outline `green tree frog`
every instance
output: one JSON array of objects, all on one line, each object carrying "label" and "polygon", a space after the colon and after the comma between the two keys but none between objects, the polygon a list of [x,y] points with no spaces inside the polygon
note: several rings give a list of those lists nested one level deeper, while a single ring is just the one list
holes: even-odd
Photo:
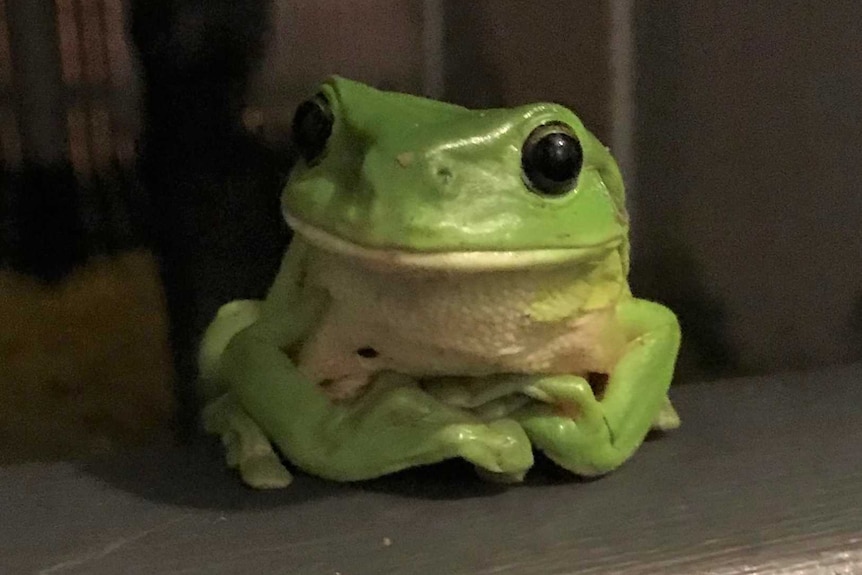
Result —
[{"label": "green tree frog", "polygon": [[681,337],[676,315],[661,305],[633,297],[627,282],[629,259],[628,222],[622,178],[613,157],[572,112],[559,105],[541,103],[509,109],[474,110],[414,96],[382,91],[336,76],[325,81],[316,95],[296,108],[292,138],[302,156],[280,199],[285,217],[295,234],[268,295],[262,301],[232,301],[221,308],[203,336],[199,359],[204,428],[225,443],[228,462],[248,485],[259,488],[281,488],[292,481],[281,457],[307,472],[330,480],[357,481],[460,456],[489,478],[520,482],[534,462],[533,448],[576,475],[597,476],[617,468],[635,452],[651,428],[673,429],[680,422],[667,397]]}]

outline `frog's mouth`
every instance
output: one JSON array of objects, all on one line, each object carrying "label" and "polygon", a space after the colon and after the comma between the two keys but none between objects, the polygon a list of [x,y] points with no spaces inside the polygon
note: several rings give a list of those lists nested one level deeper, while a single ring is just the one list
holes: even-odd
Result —
[{"label": "frog's mouth", "polygon": [[310,244],[320,249],[361,261],[373,267],[389,269],[396,268],[460,271],[487,271],[556,265],[593,260],[619,247],[624,239],[619,236],[598,244],[577,247],[495,251],[485,250],[422,252],[396,248],[382,248],[362,246],[300,220],[286,213],[287,224],[299,235]]}]

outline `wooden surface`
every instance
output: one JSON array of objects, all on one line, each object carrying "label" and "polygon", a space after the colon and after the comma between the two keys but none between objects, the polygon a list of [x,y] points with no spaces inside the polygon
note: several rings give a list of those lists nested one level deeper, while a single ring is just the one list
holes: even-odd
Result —
[{"label": "wooden surface", "polygon": [[334,485],[301,476],[289,490],[259,494],[242,488],[221,466],[217,451],[210,445],[159,453],[133,455],[83,464],[28,464],[0,470],[0,573],[180,574],[440,574],[709,573],[861,573],[862,561],[862,364],[816,373],[690,385],[675,390],[674,398],[685,421],[681,431],[649,442],[628,465],[604,479],[578,483],[546,467],[532,475],[527,485],[505,489],[480,483],[456,464],[359,485]]}]

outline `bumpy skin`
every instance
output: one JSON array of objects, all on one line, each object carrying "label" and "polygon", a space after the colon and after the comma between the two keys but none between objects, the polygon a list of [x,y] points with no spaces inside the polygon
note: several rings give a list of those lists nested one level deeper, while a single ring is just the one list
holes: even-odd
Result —
[{"label": "bumpy skin", "polygon": [[[628,223],[620,174],[610,153],[568,109],[548,103],[511,109],[475,111],[407,95],[383,92],[337,77],[320,87],[335,119],[322,156],[298,165],[283,193],[282,208],[296,235],[266,300],[233,302],[222,308],[205,335],[200,356],[202,393],[209,402],[202,416],[207,430],[223,437],[229,462],[249,485],[262,488],[287,486],[291,479],[275,449],[306,472],[341,481],[361,480],[457,456],[472,462],[484,475],[506,481],[520,481],[533,463],[533,446],[576,475],[598,475],[617,468],[635,452],[652,426],[671,430],[680,423],[667,398],[681,333],[674,314],[658,304],[634,298],[628,287]],[[535,128],[555,122],[564,124],[580,143],[584,161],[571,189],[553,197],[535,192],[522,168],[522,146]]]}]

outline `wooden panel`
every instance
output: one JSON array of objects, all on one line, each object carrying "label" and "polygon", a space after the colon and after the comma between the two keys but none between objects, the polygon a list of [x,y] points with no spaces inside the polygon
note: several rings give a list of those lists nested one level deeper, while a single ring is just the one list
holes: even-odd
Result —
[{"label": "wooden panel", "polygon": [[[606,2],[573,2],[562,0],[543,2],[541,10],[524,8],[524,3],[516,0],[444,2],[445,33],[444,46],[444,98],[470,106],[512,105],[550,99],[574,107],[595,132],[605,139],[610,135],[609,100],[610,96],[609,15]],[[396,2],[392,0],[364,0],[348,3],[330,0],[311,4],[287,1],[274,3],[273,22],[268,51],[258,70],[250,95],[249,125],[257,126],[273,122],[287,124],[295,106],[323,77],[333,72],[389,89],[423,93],[423,30],[425,14],[422,1]]]},{"label": "wooden panel", "polygon": [[300,476],[290,490],[261,493],[242,488],[232,474],[223,469],[216,451],[195,449],[133,454],[82,465],[27,465],[1,470],[0,572],[126,573],[377,575],[559,574],[592,573],[687,575],[694,573],[775,574],[855,573],[862,568],[862,463],[857,453],[862,442],[862,365],[821,372],[681,387],[672,395],[685,421],[682,430],[648,443],[628,465],[603,479],[579,483],[547,468],[532,474],[527,485],[509,488],[479,482],[463,467],[445,466],[358,485],[336,485]]},{"label": "wooden panel", "polygon": [[249,93],[251,125],[274,124],[280,127],[289,125],[296,104],[306,97],[327,76],[337,74],[385,89],[419,93],[422,85],[422,2],[418,0],[403,1],[391,0],[358,0],[351,2],[340,0],[325,0],[311,3],[285,0],[273,3],[267,49],[255,75]]},{"label": "wooden panel", "polygon": [[24,159],[45,164],[59,163],[65,160],[65,113],[63,103],[63,89],[60,56],[56,41],[55,13],[51,2],[8,2],[5,7],[5,15],[13,66],[16,110]]},{"label": "wooden panel", "polygon": [[721,360],[725,368],[738,372],[761,372],[847,361],[862,356],[862,234],[858,233],[862,214],[862,157],[862,114],[858,99],[862,86],[862,3],[667,1],[638,3],[639,87],[638,165],[643,249],[634,262],[640,274],[652,277],[654,294],[679,301],[687,314],[692,338],[703,336],[702,356]]},{"label": "wooden panel", "polygon": [[611,128],[610,106],[612,77],[610,67],[610,13],[607,1],[549,0],[532,4],[517,0],[484,0],[465,2],[451,0],[446,3],[446,96],[454,101],[473,106],[510,106],[539,101],[555,101],[573,108],[596,135],[607,142]]},{"label": "wooden panel", "polygon": [[[20,100],[18,125],[21,131],[31,139],[52,141],[51,147],[64,147],[63,154],[58,151],[49,153],[47,143],[39,144],[47,150],[29,152],[31,158],[61,162],[71,158],[76,168],[82,165],[75,159],[92,155],[95,166],[85,165],[81,175],[89,175],[89,167],[104,172],[110,162],[118,158],[129,166],[128,142],[136,135],[138,128],[137,79],[132,71],[130,51],[124,34],[125,14],[120,0],[57,0],[44,2],[34,2],[29,9],[8,19],[17,53],[10,60],[6,14],[2,12],[3,25],[0,31],[0,88],[11,89],[12,60],[17,68],[14,90]],[[68,150],[65,145],[66,125],[52,127],[53,133],[48,131],[49,108],[59,115],[85,114],[92,128],[83,139],[73,134],[70,139],[78,149]],[[37,121],[24,113],[34,105],[41,106]],[[32,67],[33,51],[46,63]],[[59,78],[54,78],[55,64],[60,67]]]}]

